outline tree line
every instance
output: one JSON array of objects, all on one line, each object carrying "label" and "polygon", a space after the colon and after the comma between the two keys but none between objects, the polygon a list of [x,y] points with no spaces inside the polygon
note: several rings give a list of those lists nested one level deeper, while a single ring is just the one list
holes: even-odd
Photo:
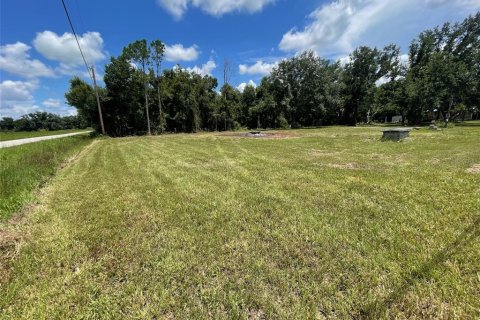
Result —
[{"label": "tree line", "polygon": [[[106,132],[113,136],[168,132],[196,132],[202,130],[230,130],[242,127],[257,128],[284,128],[339,124],[352,125],[362,122],[382,121],[387,117],[401,114],[403,123],[418,124],[433,117],[449,122],[466,113],[478,114],[480,102],[480,12],[460,23],[444,25],[421,33],[409,46],[408,61],[403,61],[399,47],[393,44],[380,49],[363,46],[356,49],[343,64],[319,57],[313,51],[307,51],[280,62],[268,76],[264,77],[258,87],[248,86],[241,92],[229,84],[226,74],[222,88],[217,93],[218,80],[211,76],[201,76],[177,66],[170,70],[162,70],[161,66],[164,53],[164,45],[159,39],[149,43],[145,40],[140,40],[128,45],[118,57],[113,57],[105,69],[104,81],[105,87],[99,89]],[[70,88],[66,95],[67,102],[78,109],[78,114],[94,125],[98,124],[98,114],[93,87],[76,76],[70,82]]]},{"label": "tree line", "polygon": [[5,131],[32,131],[45,130],[52,131],[56,130],[79,129],[87,128],[89,125],[82,116],[64,116],[64,117],[54,114],[46,112],[36,112],[27,114],[16,120],[10,117],[3,117],[0,121],[0,130]]}]

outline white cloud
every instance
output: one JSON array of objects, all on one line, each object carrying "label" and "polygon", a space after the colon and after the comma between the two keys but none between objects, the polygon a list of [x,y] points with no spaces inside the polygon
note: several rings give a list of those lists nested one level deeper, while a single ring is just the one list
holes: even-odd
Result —
[{"label": "white cloud", "polygon": [[194,61],[198,59],[199,54],[198,48],[196,45],[186,48],[181,44],[175,44],[171,46],[167,45],[165,47],[165,59],[170,62],[189,61]]},{"label": "white cloud", "polygon": [[325,47],[330,47],[334,50],[338,50],[343,52],[347,52],[353,49],[352,41],[358,39],[359,35],[363,34],[368,28],[378,22],[379,17],[384,16],[386,11],[393,10],[397,10],[406,2],[411,1],[375,0],[336,0],[317,9],[309,16],[312,21],[304,30],[300,31],[293,29],[287,32],[283,37],[279,46],[282,51],[299,51],[311,49],[316,50],[325,51]]},{"label": "white cloud", "polygon": [[354,47],[376,37],[388,42],[392,33],[397,32],[405,23],[405,17],[414,16],[419,19],[432,16],[440,6],[450,6],[440,9],[444,11],[456,9],[461,10],[480,8],[480,0],[401,0],[334,0],[320,7],[309,15],[310,22],[302,31],[295,28],[285,33],[279,45],[280,50],[289,52],[293,51],[314,50],[321,54],[332,55],[344,54],[352,51]]},{"label": "white cloud", "polygon": [[262,61],[258,61],[254,64],[249,66],[244,64],[240,64],[239,67],[239,73],[243,75],[246,74],[256,74],[264,76],[270,74],[273,68],[277,66],[278,63],[267,63]]},{"label": "white cloud", "polygon": [[195,66],[191,68],[189,68],[185,69],[189,72],[193,72],[198,74],[202,76],[211,75],[211,72],[216,68],[216,64],[213,60],[209,60],[209,61],[201,66],[202,67]]},{"label": "white cloud", "polygon": [[35,59],[31,59],[28,52],[32,47],[18,41],[17,43],[0,46],[0,69],[15,75],[31,79],[39,77],[50,77],[54,76],[54,71],[40,61]]},{"label": "white cloud", "polygon": [[255,88],[257,87],[256,83],[252,80],[248,80],[250,81],[247,83],[244,82],[237,86],[237,88],[239,91],[243,93],[246,87],[249,86],[253,86]]},{"label": "white cloud", "polygon": [[35,112],[42,111],[42,109],[37,105],[26,102],[16,102],[18,103],[5,105],[5,107],[2,107],[0,111],[0,117],[11,117],[15,119],[19,118],[24,115]]},{"label": "white cloud", "polygon": [[0,101],[2,104],[7,101],[26,101],[33,100],[32,92],[38,87],[38,82],[34,80],[30,81],[17,81],[5,80],[0,83]]},{"label": "white cloud", "polygon": [[65,105],[58,99],[48,98],[39,106],[36,102],[33,95],[34,91],[39,88],[39,83],[37,80],[23,81],[18,81],[6,80],[0,83],[0,117],[8,117],[19,118],[24,115],[30,113],[42,111],[50,112],[62,116],[73,115],[77,114],[76,109]]},{"label": "white cloud", "polygon": [[343,56],[345,57],[341,57],[336,60],[340,63],[340,65],[343,67],[350,63],[351,61],[351,60],[350,56]]},{"label": "white cloud", "polygon": [[157,4],[165,9],[177,19],[180,19],[188,9],[191,6],[201,9],[209,14],[219,17],[227,13],[234,12],[244,12],[253,13],[261,11],[266,5],[274,2],[276,0],[157,0]]},{"label": "white cloud", "polygon": [[[84,63],[77,44],[73,34],[69,33],[65,33],[62,35],[58,35],[51,31],[44,31],[37,34],[33,42],[35,49],[48,59],[59,62],[65,68],[77,67],[83,65]],[[88,64],[93,64],[105,59],[106,55],[103,50],[103,40],[99,32],[88,32],[78,36],[79,41]]]},{"label": "white cloud", "polygon": [[407,54],[401,54],[399,58],[401,66],[402,65],[408,67],[410,63],[409,60],[409,55]]},{"label": "white cloud", "polygon": [[5,80],[0,83],[0,115],[3,117],[12,117],[17,118],[23,114],[38,111],[41,109],[35,103],[33,95],[33,91],[38,88],[38,81],[34,80],[26,81],[17,81]]},{"label": "white cloud", "polygon": [[50,98],[42,102],[42,105],[46,107],[54,108],[59,107],[61,103],[59,99],[56,99]]}]

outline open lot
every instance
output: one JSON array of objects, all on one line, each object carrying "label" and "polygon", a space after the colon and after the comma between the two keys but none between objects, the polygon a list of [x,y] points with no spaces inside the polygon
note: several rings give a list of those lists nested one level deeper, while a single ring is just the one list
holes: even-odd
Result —
[{"label": "open lot", "polygon": [[380,142],[380,128],[352,128],[338,127],[280,132],[275,139],[251,138],[218,134],[206,134],[97,140],[85,148],[74,162],[62,169],[43,191],[37,207],[29,212],[23,223],[11,227],[7,222],[3,228],[19,235],[16,244],[22,246],[19,256],[9,265],[0,286],[0,317],[7,318],[181,318],[436,318],[474,319],[480,317],[480,173],[475,169],[480,163],[480,126],[471,126],[440,131],[416,130],[406,142]]}]

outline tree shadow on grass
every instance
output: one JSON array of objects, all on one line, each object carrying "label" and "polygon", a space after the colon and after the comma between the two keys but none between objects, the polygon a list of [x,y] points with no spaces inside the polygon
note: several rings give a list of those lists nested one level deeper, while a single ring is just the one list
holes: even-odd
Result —
[{"label": "tree shadow on grass", "polygon": [[433,271],[439,268],[442,268],[441,264],[452,258],[457,253],[463,249],[467,248],[470,244],[475,243],[480,237],[480,215],[474,219],[474,220],[454,241],[432,257],[432,258],[421,265],[411,273],[404,277],[402,284],[397,287],[392,293],[383,299],[380,299],[369,304],[361,311],[361,317],[367,319],[377,319],[385,317],[385,312],[402,299],[419,281],[431,278]]}]

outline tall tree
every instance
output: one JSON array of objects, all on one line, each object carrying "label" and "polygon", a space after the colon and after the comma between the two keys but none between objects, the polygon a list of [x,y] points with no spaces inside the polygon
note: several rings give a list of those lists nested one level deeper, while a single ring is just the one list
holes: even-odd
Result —
[{"label": "tall tree", "polygon": [[411,99],[416,104],[412,104],[411,113],[413,122],[421,122],[423,111],[435,108],[444,117],[446,127],[455,108],[473,104],[480,100],[478,90],[480,79],[480,12],[462,22],[453,25],[446,23],[440,28],[424,31],[412,43],[410,47],[410,62],[411,66],[407,78],[409,82],[409,92]]},{"label": "tall tree", "polygon": [[144,39],[138,40],[130,44],[124,48],[123,53],[127,58],[141,67],[142,75],[144,86],[145,109],[146,113],[147,123],[147,131],[150,136],[151,132],[151,127],[149,114],[148,95],[148,84],[146,70],[147,67],[150,63],[150,51],[147,45],[147,41]]},{"label": "tall tree", "polygon": [[[239,120],[240,124],[244,126],[253,127],[249,120],[249,109],[255,106],[256,104],[256,89],[255,87],[251,85],[247,85],[244,89],[244,90],[241,96],[241,108],[239,114]],[[253,124],[256,125],[256,122]]]},{"label": "tall tree", "polygon": [[[99,114],[98,113],[95,97],[95,93],[93,87],[78,77],[75,77],[70,80],[70,86],[69,90],[64,94],[68,104],[76,108],[78,115],[82,117],[89,124],[98,131],[100,128]],[[99,88],[100,97],[102,101],[106,101],[106,92],[103,88]]]},{"label": "tall tree", "polygon": [[368,107],[373,101],[377,81],[383,77],[388,75],[398,59],[399,49],[393,45],[389,45],[382,51],[376,48],[362,47],[357,48],[350,56],[350,61],[345,67],[344,82],[345,80],[346,105],[344,119],[349,125],[355,126],[359,118],[359,113],[362,108],[367,113]]},{"label": "tall tree", "polygon": [[237,123],[238,112],[240,107],[240,95],[239,91],[231,86],[227,83],[222,86],[221,91],[221,99],[222,103],[221,114],[224,124],[223,129],[228,130],[234,129],[238,126]]},{"label": "tall tree", "polygon": [[333,63],[319,57],[312,51],[307,51],[290,59],[282,61],[272,72],[268,81],[275,103],[279,105],[277,109],[293,127],[304,126],[319,125],[324,123],[333,114],[337,114],[339,109],[343,106],[343,99],[341,93],[341,89],[343,85],[341,79],[342,71],[338,63]]},{"label": "tall tree", "polygon": [[138,134],[145,134],[147,121],[146,115],[143,109],[142,101],[144,98],[144,78],[142,72],[134,68],[130,63],[126,56],[120,55],[118,58],[112,57],[110,63],[106,66],[105,71],[104,80],[109,97],[108,101],[103,103],[104,109],[104,115],[106,128],[109,134],[115,136],[120,136]]},{"label": "tall tree", "polygon": [[159,118],[159,122],[158,127],[161,133],[164,131],[166,126],[164,113],[162,111],[162,103],[160,83],[161,79],[161,65],[164,56],[165,46],[162,41],[158,40],[153,40],[150,45],[150,49],[152,54],[152,59],[156,67],[156,76],[157,96],[158,100]]}]

